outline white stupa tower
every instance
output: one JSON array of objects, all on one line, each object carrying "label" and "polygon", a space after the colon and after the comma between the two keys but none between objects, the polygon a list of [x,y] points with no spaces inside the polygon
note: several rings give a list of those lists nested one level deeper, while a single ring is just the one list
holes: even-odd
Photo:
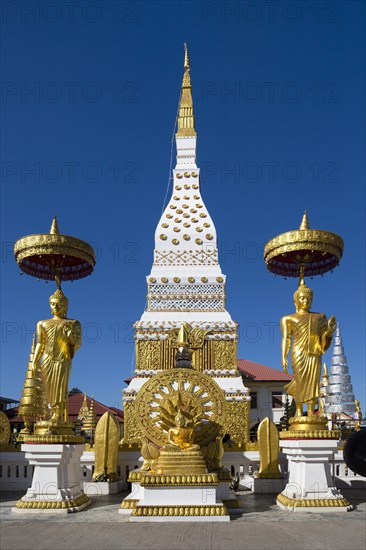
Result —
[{"label": "white stupa tower", "polygon": [[325,397],[325,411],[327,414],[334,413],[346,413],[352,415],[356,412],[355,400],[346,356],[345,357],[341,333],[340,324],[338,323],[335,335],[332,359],[328,380],[327,394]]},{"label": "white stupa tower", "polygon": [[236,338],[236,325],[225,308],[225,280],[218,261],[217,238],[215,227],[201,196],[200,185],[200,171],[196,164],[196,149],[197,137],[195,128],[188,52],[186,48],[178,121],[178,130],[176,134],[177,163],[173,173],[173,193],[158,223],[155,234],[154,262],[150,274],[147,278],[148,290],[148,306],[142,317],[139,325],[144,327],[149,323],[161,325],[162,320],[175,327],[184,322],[192,322],[193,326],[206,326],[208,322],[211,329],[213,323],[224,323],[227,329],[230,325],[234,331],[231,338]]},{"label": "white stupa tower", "polygon": [[202,198],[200,188],[200,171],[196,163],[196,147],[197,143],[190,76],[190,65],[187,48],[185,46],[184,72],[179,106],[178,127],[176,135],[177,162],[173,174],[173,188],[172,195],[158,223],[155,233],[154,259],[151,271],[147,278],[147,306],[140,320],[135,324],[136,364],[135,376],[124,393],[125,425],[125,444],[131,444],[136,438],[134,415],[134,402],[137,392],[146,380],[160,370],[174,368],[177,350],[176,342],[179,329],[186,323],[193,368],[210,375],[216,380],[225,393],[228,411],[232,411],[231,424],[227,429],[233,441],[242,449],[249,440],[249,396],[237,367],[237,323],[233,321],[225,307],[225,289],[226,279],[221,270],[218,259],[217,238],[216,229]]}]

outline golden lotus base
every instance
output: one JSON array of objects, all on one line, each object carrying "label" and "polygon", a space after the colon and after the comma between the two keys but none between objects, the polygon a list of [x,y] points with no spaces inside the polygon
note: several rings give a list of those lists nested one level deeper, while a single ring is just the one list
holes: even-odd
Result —
[{"label": "golden lotus base", "polygon": [[148,473],[142,475],[140,485],[144,487],[161,486],[218,486],[219,480],[217,473],[209,473],[188,475],[186,474],[174,474],[170,475],[166,474],[160,474]]},{"label": "golden lotus base", "polygon": [[200,450],[196,449],[179,450],[161,449],[159,457],[157,461],[156,468],[157,474],[178,474],[182,475],[207,474],[207,466]]},{"label": "golden lotus base", "polygon": [[64,512],[68,513],[82,510],[90,504],[91,500],[85,494],[81,494],[80,496],[74,499],[60,500],[55,501],[49,500],[45,501],[33,500],[25,500],[21,499],[16,503],[14,511],[35,511]]},{"label": "golden lotus base", "polygon": [[320,508],[320,511],[326,511],[323,509],[329,508],[335,511],[349,511],[352,509],[352,505],[344,497],[340,498],[326,499],[312,499],[290,498],[285,495],[281,493],[277,496],[276,500],[278,505],[283,509],[291,510],[298,509],[310,508],[315,509]]},{"label": "golden lotus base", "polygon": [[53,443],[71,443],[69,444],[85,443],[85,438],[83,436],[75,434],[72,428],[73,427],[72,423],[66,422],[59,420],[55,421],[49,420],[43,420],[36,423],[34,427],[34,433],[29,433],[29,430],[22,430],[19,434],[17,440],[23,443],[42,443],[46,444]]},{"label": "golden lotus base", "polygon": [[214,505],[201,505],[197,506],[191,505],[159,506],[161,505],[143,505],[135,507],[130,516],[130,521],[134,522],[139,521],[230,521],[230,519],[227,508],[224,504],[218,504]]},{"label": "golden lotus base", "polygon": [[309,416],[298,416],[292,417],[289,421],[290,426],[289,431],[306,431],[323,430],[327,430],[328,427],[327,422],[327,418],[324,416],[311,415]]}]

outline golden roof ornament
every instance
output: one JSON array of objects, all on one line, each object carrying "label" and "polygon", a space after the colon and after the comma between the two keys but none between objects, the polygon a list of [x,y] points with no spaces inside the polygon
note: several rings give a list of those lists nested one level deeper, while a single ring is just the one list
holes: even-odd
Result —
[{"label": "golden roof ornament", "polygon": [[343,253],[344,244],[342,238],[334,233],[323,230],[314,229],[310,229],[307,213],[305,210],[299,229],[286,232],[277,236],[268,242],[265,246],[264,253],[264,257],[268,270],[275,274],[287,277],[299,277],[302,272],[302,277],[323,274],[333,269],[338,265]]},{"label": "golden roof ornament", "polygon": [[50,232],[50,234],[55,235],[59,235],[60,233],[58,226],[58,224],[57,219],[55,214],[54,216],[51,227]]}]

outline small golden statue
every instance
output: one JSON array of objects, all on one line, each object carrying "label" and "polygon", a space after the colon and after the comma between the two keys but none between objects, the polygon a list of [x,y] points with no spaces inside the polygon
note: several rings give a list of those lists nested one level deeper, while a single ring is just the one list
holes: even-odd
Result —
[{"label": "small golden statue", "polygon": [[362,419],[362,414],[359,400],[355,400],[356,413],[355,414],[355,426],[354,426],[356,431],[359,431],[361,428],[360,424]]},{"label": "small golden statue", "polygon": [[79,321],[67,318],[68,300],[59,287],[54,294],[50,296],[49,301],[53,317],[50,319],[38,321],[36,330],[37,341],[34,353],[32,370],[35,375],[40,366],[43,386],[47,403],[51,411],[50,425],[55,426],[68,420],[68,385],[74,354],[81,345],[81,326]]},{"label": "small golden statue", "polygon": [[319,393],[319,385],[322,362],[322,356],[330,346],[336,326],[336,321],[333,315],[328,321],[325,314],[310,312],[313,296],[312,290],[306,286],[302,277],[299,286],[294,295],[294,300],[296,308],[296,313],[284,316],[280,323],[282,334],[282,364],[284,372],[288,373],[288,354],[292,343],[291,359],[294,378],[284,389],[296,400],[296,412],[295,417],[301,417],[303,413],[303,405],[307,403],[308,416],[313,416]]},{"label": "small golden statue", "polygon": [[189,423],[187,418],[184,415],[180,409],[174,419],[175,425],[176,427],[169,429],[168,434],[168,439],[169,445],[165,447],[173,450],[178,448],[183,451],[188,449],[191,450],[199,450],[201,446],[194,444],[195,426],[194,422]]}]

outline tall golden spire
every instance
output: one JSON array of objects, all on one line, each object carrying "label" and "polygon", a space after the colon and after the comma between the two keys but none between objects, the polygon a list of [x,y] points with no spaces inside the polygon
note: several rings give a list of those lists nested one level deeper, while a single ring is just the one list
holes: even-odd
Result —
[{"label": "tall golden spire", "polygon": [[196,137],[196,132],[194,126],[194,118],[192,94],[192,89],[190,79],[190,65],[187,45],[184,44],[185,51],[184,62],[184,71],[179,108],[178,123],[178,130],[175,137]]}]

